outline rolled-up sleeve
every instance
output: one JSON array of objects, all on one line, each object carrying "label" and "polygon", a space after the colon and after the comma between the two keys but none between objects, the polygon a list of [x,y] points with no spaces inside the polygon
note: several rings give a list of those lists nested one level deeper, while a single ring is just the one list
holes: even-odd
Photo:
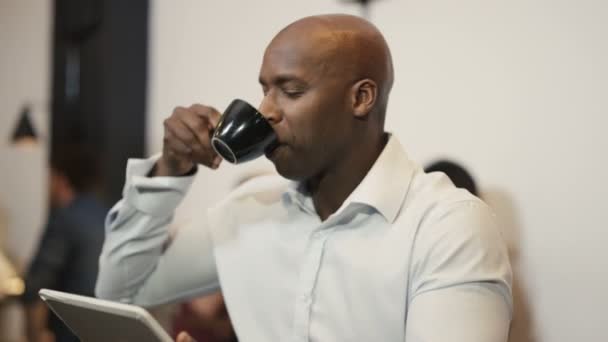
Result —
[{"label": "rolled-up sleeve", "polygon": [[506,247],[489,208],[481,202],[473,201],[464,201],[454,205],[449,209],[433,218],[419,230],[414,250],[405,338],[406,342],[502,342],[507,341],[512,312],[511,282],[512,275]]},{"label": "rolled-up sleeve", "polygon": [[212,245],[207,227],[206,216],[202,214],[195,215],[188,224],[179,228],[175,237],[170,240],[169,229],[175,210],[187,192],[195,176],[177,177],[146,177],[158,158],[151,158],[146,160],[131,159],[128,163],[123,197],[110,211],[106,219],[105,229],[106,235],[99,263],[99,272],[95,292],[97,297],[146,306],[151,306],[207,292],[217,288],[218,284]]}]

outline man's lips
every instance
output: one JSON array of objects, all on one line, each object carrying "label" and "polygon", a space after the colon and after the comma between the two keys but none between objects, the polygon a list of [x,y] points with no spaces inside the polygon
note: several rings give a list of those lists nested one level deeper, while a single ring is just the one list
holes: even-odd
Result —
[{"label": "man's lips", "polygon": [[278,141],[275,141],[267,147],[265,151],[265,156],[270,159],[277,150],[278,149],[281,147],[285,146],[284,144]]}]

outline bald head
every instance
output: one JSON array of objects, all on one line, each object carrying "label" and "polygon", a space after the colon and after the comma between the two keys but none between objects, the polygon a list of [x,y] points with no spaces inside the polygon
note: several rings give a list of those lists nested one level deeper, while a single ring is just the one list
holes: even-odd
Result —
[{"label": "bald head", "polygon": [[317,178],[342,168],[352,171],[354,164],[366,169],[383,147],[386,140],[384,121],[387,103],[393,80],[393,69],[389,49],[381,33],[370,23],[360,18],[346,15],[325,15],[304,18],[289,25],[277,34],[266,49],[258,78],[265,94],[259,108],[273,127],[277,135],[280,147],[270,157],[280,174],[287,178],[303,180]]},{"label": "bald head", "polygon": [[391,54],[385,39],[376,27],[368,21],[358,17],[349,15],[334,14],[307,17],[290,24],[277,34],[268,47],[266,53],[271,53],[277,50],[291,50],[295,63],[296,55],[300,63],[303,59],[318,67],[318,72],[324,75],[341,79],[347,83],[365,79],[373,80],[377,86],[377,96],[373,111],[380,113],[383,119],[389,95],[393,82],[393,68]]}]

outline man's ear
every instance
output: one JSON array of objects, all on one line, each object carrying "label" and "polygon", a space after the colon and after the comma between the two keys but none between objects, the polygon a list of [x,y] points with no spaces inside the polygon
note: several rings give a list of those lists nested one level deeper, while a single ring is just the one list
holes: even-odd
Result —
[{"label": "man's ear", "polygon": [[351,95],[354,116],[361,119],[367,119],[368,116],[376,102],[378,94],[378,88],[376,82],[370,79],[362,79],[354,84],[351,89]]}]

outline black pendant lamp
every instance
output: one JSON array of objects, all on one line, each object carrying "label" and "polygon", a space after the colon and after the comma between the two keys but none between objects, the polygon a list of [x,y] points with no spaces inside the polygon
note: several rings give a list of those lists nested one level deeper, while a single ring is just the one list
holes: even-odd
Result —
[{"label": "black pendant lamp", "polygon": [[370,15],[370,6],[371,2],[375,1],[379,1],[377,0],[340,0],[341,2],[350,3],[355,3],[360,5],[361,9],[361,16],[367,20],[371,20]]},{"label": "black pendant lamp", "polygon": [[23,142],[37,142],[38,137],[32,123],[31,118],[31,111],[29,106],[25,105],[22,109],[19,115],[18,121],[14,129],[13,133],[11,137],[11,143],[16,144]]}]

